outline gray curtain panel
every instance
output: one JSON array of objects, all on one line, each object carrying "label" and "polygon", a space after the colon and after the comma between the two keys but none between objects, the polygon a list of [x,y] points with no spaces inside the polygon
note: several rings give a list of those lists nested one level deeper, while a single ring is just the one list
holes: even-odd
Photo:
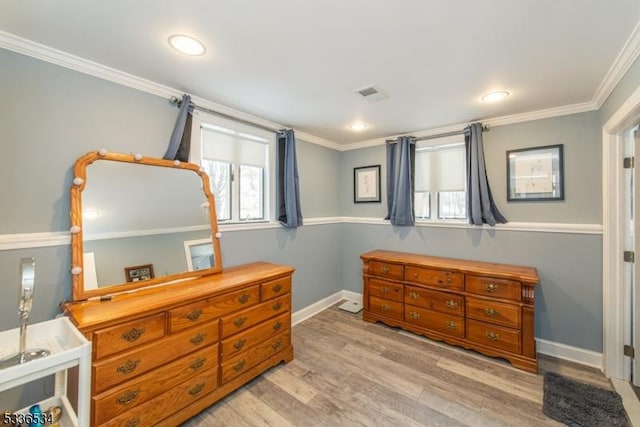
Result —
[{"label": "gray curtain panel", "polygon": [[506,223],[507,221],[499,211],[494,202],[487,178],[483,148],[482,127],[481,123],[474,123],[467,128],[465,134],[467,178],[467,206],[469,219],[469,223],[473,225],[481,225],[485,223],[493,226],[497,223]]},{"label": "gray curtain panel", "polygon": [[278,220],[285,228],[294,228],[303,225],[303,219],[300,205],[299,184],[299,179],[295,143],[295,137],[293,129],[279,131],[277,135],[278,149],[278,171],[279,193],[279,213]]},{"label": "gray curtain panel", "polygon": [[408,136],[399,137],[397,141],[386,141],[387,167],[387,197],[388,213],[385,219],[390,220],[392,225],[407,226],[411,226],[415,224],[414,213],[414,175],[415,153],[415,138]]},{"label": "gray curtain panel", "polygon": [[189,161],[190,144],[191,134],[191,122],[193,108],[189,95],[184,94],[181,101],[178,115],[170,140],[168,148],[162,159],[175,160],[179,160],[185,162]]}]

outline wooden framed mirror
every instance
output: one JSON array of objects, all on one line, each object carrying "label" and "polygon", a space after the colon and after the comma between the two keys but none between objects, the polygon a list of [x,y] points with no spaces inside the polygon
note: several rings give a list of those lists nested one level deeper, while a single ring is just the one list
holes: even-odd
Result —
[{"label": "wooden framed mirror", "polygon": [[[72,299],[76,301],[107,296],[142,288],[158,286],[223,271],[214,199],[208,175],[196,164],[146,157],[140,155],[112,153],[101,150],[88,153],[77,160],[74,166],[74,178],[70,193]],[[186,243],[199,241],[197,255],[185,252]],[[194,263],[194,256],[198,256],[196,269]]]}]

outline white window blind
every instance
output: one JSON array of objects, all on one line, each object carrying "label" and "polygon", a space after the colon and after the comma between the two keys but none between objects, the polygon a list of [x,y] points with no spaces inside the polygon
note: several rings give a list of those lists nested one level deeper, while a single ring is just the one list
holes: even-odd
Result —
[{"label": "white window blind", "polygon": [[415,192],[440,192],[461,191],[465,191],[465,149],[464,144],[453,144],[449,145],[432,147],[417,147],[415,159]]},{"label": "white window blind", "polygon": [[239,132],[219,126],[210,125],[202,126],[202,158],[207,159],[228,162],[265,168],[269,140],[264,138]]}]

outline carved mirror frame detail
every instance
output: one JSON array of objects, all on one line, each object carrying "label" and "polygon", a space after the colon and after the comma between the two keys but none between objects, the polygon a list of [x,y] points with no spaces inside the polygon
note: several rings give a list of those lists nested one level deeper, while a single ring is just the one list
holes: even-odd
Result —
[{"label": "carved mirror frame detail", "polygon": [[[90,152],[77,159],[74,165],[74,178],[70,190],[71,256],[72,301],[80,301],[92,298],[104,297],[137,289],[163,285],[180,279],[193,278],[222,272],[222,260],[214,198],[211,190],[209,177],[197,164],[147,157],[137,154],[130,154],[112,153],[104,150]],[[143,281],[117,284],[106,287],[88,290],[84,290],[83,259],[84,248],[83,239],[82,194],[85,188],[87,179],[87,167],[98,160],[111,161],[194,171],[199,175],[202,181],[202,190],[209,206],[202,206],[207,208],[210,220],[212,245],[214,249],[215,266],[208,269],[171,274]]]}]

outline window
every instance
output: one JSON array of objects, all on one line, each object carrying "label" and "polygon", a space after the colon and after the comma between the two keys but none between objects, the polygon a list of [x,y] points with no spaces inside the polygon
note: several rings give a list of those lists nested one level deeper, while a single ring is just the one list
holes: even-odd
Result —
[{"label": "window", "polygon": [[192,144],[195,150],[192,154],[209,175],[216,205],[218,222],[237,222],[266,221],[270,220],[269,202],[272,191],[269,184],[273,181],[269,164],[271,151],[275,145],[275,134],[264,130],[229,120],[202,114],[194,125],[199,127],[198,132],[193,132],[200,140]]},{"label": "window", "polygon": [[415,183],[414,208],[416,220],[436,219],[443,220],[467,218],[466,207],[466,193],[465,188],[466,176],[465,149],[464,142],[443,138],[438,140],[420,141],[416,145],[415,166]]}]

